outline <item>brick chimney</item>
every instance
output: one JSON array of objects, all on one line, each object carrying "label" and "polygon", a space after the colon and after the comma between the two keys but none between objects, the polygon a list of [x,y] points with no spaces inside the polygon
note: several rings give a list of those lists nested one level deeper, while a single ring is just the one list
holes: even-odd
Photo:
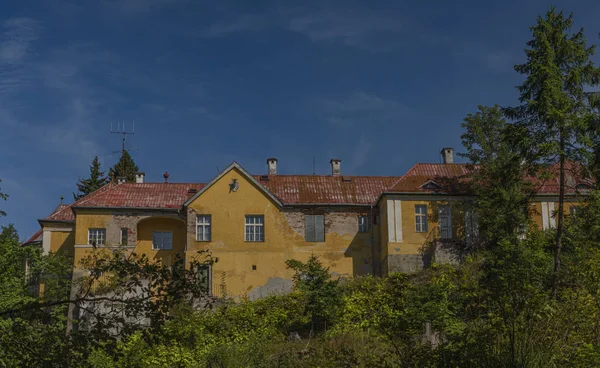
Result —
[{"label": "brick chimney", "polygon": [[144,183],[145,173],[143,172],[137,172],[136,174],[135,172],[136,182],[137,183]]},{"label": "brick chimney", "polygon": [[126,182],[127,180],[127,178],[125,177],[117,177],[117,182],[118,184],[122,184]]},{"label": "brick chimney", "polygon": [[448,148],[443,148],[441,151],[441,153],[444,165],[445,164],[453,164],[453,159],[454,149],[452,148],[446,147]]},{"label": "brick chimney", "polygon": [[276,158],[269,158],[267,159],[268,169],[268,175],[276,175],[277,173],[277,167],[278,159]]},{"label": "brick chimney", "polygon": [[330,161],[332,172],[332,176],[339,176],[341,173],[341,159],[332,158]]}]

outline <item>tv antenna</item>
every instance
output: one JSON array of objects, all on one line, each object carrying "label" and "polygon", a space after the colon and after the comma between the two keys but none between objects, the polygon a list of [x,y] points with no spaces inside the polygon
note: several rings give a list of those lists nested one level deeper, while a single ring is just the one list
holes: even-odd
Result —
[{"label": "tv antenna", "polygon": [[133,142],[133,137],[135,133],[135,121],[132,121],[132,129],[131,131],[127,131],[125,124],[125,122],[117,122],[117,129],[113,131],[113,124],[111,121],[111,129],[110,133],[113,134],[118,134],[122,135],[122,147],[120,151],[113,151],[113,153],[117,153],[119,152],[124,153],[125,151],[130,151],[135,149],[129,149],[127,150],[125,147],[128,134],[132,136],[132,140]]}]

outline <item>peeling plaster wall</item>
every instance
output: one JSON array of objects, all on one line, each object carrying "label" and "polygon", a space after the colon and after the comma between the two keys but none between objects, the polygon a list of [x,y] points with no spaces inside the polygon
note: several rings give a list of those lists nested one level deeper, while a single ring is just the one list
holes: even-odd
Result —
[{"label": "peeling plaster wall", "polygon": [[[367,233],[358,233],[358,215],[369,215],[369,208],[299,207],[281,207],[264,193],[261,186],[255,184],[235,168],[224,175],[190,204],[187,211],[187,243],[186,262],[190,262],[198,250],[210,250],[213,257],[219,260],[212,266],[212,276],[213,290],[216,295],[224,289],[230,296],[247,296],[253,298],[289,289],[286,285],[291,285],[292,272],[286,268],[285,260],[292,259],[306,261],[313,254],[319,257],[323,264],[341,277],[350,277],[371,273],[371,235]],[[305,216],[310,214],[325,214],[325,242],[305,242]],[[245,242],[245,219],[245,215],[264,215],[265,242]],[[195,219],[197,214],[211,214],[211,242],[196,242],[196,230]],[[239,188],[234,192],[229,189],[229,184],[234,178],[239,184]]]}]

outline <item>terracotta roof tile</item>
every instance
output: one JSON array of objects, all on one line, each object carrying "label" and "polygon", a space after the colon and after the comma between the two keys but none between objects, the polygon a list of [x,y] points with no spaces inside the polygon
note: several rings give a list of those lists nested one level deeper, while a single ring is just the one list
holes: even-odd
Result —
[{"label": "terracotta roof tile", "polygon": [[75,208],[95,207],[116,208],[120,207],[127,208],[142,208],[175,209],[180,208],[188,198],[190,189],[200,190],[204,185],[197,183],[193,184],[187,183],[124,183],[120,184],[110,183],[71,205]]},{"label": "terracotta roof tile", "polygon": [[59,204],[59,206],[48,216],[41,220],[48,221],[74,221],[75,217],[70,205],[64,204]]},{"label": "terracotta roof tile", "polygon": [[[306,175],[271,175],[267,176],[253,176],[284,204],[373,204],[377,200],[381,193],[391,186],[400,177],[372,176],[328,176]],[[260,180],[267,177],[269,180]]]},{"label": "terracotta roof tile", "polygon": [[26,245],[35,242],[41,242],[42,240],[43,234],[43,230],[40,228],[36,233],[29,238],[26,242],[22,243],[22,245]]},{"label": "terracotta roof tile", "polygon": [[430,193],[436,190],[423,188],[423,185],[430,181],[432,181],[439,185],[447,191],[452,191],[452,188],[448,188],[450,181],[456,181],[465,178],[469,171],[467,164],[439,164],[419,163],[415,165],[404,175],[391,186],[389,192],[415,192]]}]

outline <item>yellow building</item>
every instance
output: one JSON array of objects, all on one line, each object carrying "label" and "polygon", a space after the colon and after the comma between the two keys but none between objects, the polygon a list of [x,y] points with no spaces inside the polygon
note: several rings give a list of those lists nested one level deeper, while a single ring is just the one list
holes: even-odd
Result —
[{"label": "yellow building", "polygon": [[[474,199],[448,191],[445,180],[458,178],[467,173],[466,165],[453,163],[453,150],[448,147],[442,151],[443,164],[417,164],[402,176],[393,177],[369,176],[346,176],[341,174],[341,160],[331,159],[332,175],[281,175],[277,173],[277,159],[267,159],[268,175],[251,175],[235,162],[208,183],[168,183],[144,183],[144,173],[138,173],[135,184],[122,181],[111,183],[70,205],[61,205],[48,217],[39,221],[43,229],[30,240],[30,244],[41,244],[45,252],[61,252],[73,258],[73,279],[86,273],[79,261],[96,248],[126,248],[167,264],[180,256],[189,264],[200,250],[209,250],[217,262],[208,268],[211,293],[216,296],[246,296],[253,299],[274,293],[290,291],[292,275],[284,263],[289,259],[307,260],[314,253],[335,276],[346,277],[371,274],[382,275],[396,271],[412,272],[427,266],[431,254],[427,252],[426,246],[439,240],[467,242],[477,237],[477,219],[454,204]],[[554,225],[553,211],[557,197],[554,186],[548,184],[536,200],[540,227],[548,228]],[[452,254],[438,250],[435,254],[439,261],[453,261]],[[574,183],[574,188],[584,184]]]}]

